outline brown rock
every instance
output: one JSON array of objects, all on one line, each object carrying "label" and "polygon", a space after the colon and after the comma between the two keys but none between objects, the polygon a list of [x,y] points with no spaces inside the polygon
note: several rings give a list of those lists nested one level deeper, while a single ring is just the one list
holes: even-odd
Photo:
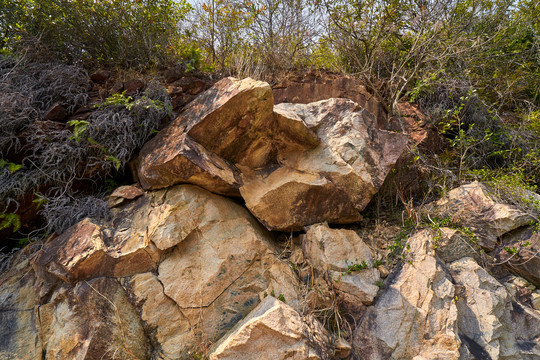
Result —
[{"label": "brown rock", "polygon": [[165,81],[168,83],[172,83],[176,81],[182,77],[184,73],[182,69],[179,67],[174,67],[168,69],[165,74]]},{"label": "brown rock", "polygon": [[[226,195],[238,195],[238,188],[240,183],[238,170],[229,163],[195,142],[187,134],[177,134],[174,127],[169,127],[161,132],[157,137],[147,143],[143,148],[140,155],[141,159],[138,169],[138,177],[144,189],[157,189],[180,183],[189,183],[198,185],[213,192]],[[166,146],[160,140],[166,138]]]},{"label": "brown rock", "polygon": [[126,200],[132,200],[140,196],[144,195],[144,191],[140,187],[136,186],[121,186],[114,190],[109,196],[108,202],[110,207],[116,206],[122,203]]},{"label": "brown rock", "polygon": [[68,115],[66,110],[61,104],[57,103],[55,103],[46,111],[43,120],[60,121],[64,120],[67,116]]},{"label": "brown rock", "polygon": [[113,94],[120,93],[124,91],[125,87],[124,88],[124,83],[120,81],[114,83],[110,90],[110,93]]},{"label": "brown rock", "polygon": [[145,85],[143,81],[139,79],[133,79],[126,82],[124,82],[123,86],[126,96],[132,96],[143,89]]},{"label": "brown rock", "polygon": [[101,69],[91,74],[90,77],[93,82],[98,84],[102,84],[104,83],[110,78],[111,74],[109,71]]},{"label": "brown rock", "polygon": [[252,177],[243,179],[244,184],[240,189],[241,195],[246,201],[246,206],[259,220],[267,229],[284,231],[295,230],[301,230],[304,226],[325,221],[333,223],[352,223],[362,219],[357,209],[348,201],[348,197],[342,192],[329,180],[321,175],[302,172],[286,167],[282,167],[265,176],[263,170]]},{"label": "brown rock", "polygon": [[[273,103],[273,97],[270,86],[266,83],[249,79],[239,80],[232,78],[225,78],[217,83],[210,89],[196,98],[170,126],[178,129],[173,132],[179,134],[186,133],[205,148],[229,161],[253,168],[261,167],[272,161],[274,154],[274,147],[271,140],[275,128],[272,111]],[[159,133],[153,141],[163,141],[164,136]]]},{"label": "brown rock", "polygon": [[86,219],[72,227],[64,233],[46,244],[36,261],[36,265],[44,269],[66,283],[71,283],[100,276],[127,276],[138,272],[151,270],[155,268],[159,260],[159,253],[156,248],[152,246],[147,238],[127,236],[121,232],[115,234],[110,244],[106,244],[103,235],[103,228]]}]

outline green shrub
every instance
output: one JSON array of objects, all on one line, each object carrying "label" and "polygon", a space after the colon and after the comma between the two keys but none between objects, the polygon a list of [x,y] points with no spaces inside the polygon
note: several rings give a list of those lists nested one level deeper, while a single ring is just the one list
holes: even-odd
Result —
[{"label": "green shrub", "polygon": [[[0,20],[0,32],[4,33],[4,37],[11,40],[11,47],[17,46],[14,42],[26,36],[38,38],[45,46],[59,55],[61,59],[69,62],[88,61],[95,63],[129,66],[146,66],[154,64],[161,64],[168,61],[172,55],[171,38],[180,36],[178,22],[184,18],[191,6],[185,1],[162,0],[0,0],[0,2],[6,10]],[[8,45],[5,41],[4,48]]]}]

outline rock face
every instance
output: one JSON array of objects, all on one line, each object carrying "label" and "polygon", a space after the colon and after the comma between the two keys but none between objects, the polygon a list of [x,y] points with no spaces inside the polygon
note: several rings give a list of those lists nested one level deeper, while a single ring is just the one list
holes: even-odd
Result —
[{"label": "rock face", "polygon": [[450,229],[442,228],[440,233],[424,230],[411,237],[406,244],[407,260],[383,293],[367,311],[355,332],[354,347],[362,359],[531,359],[540,357],[540,348],[537,341],[540,337],[540,314],[529,307],[524,308],[515,301],[505,286],[489,274],[472,257],[464,257],[445,264],[436,253],[442,237],[446,247],[461,242]]},{"label": "rock face", "polygon": [[[375,116],[349,99],[329,99],[307,104],[274,103],[269,85],[260,81],[225,78],[186,107],[179,117],[142,148],[138,169],[141,184],[119,187],[106,198],[110,213],[108,220],[84,219],[61,234],[52,234],[47,241],[32,243],[15,254],[0,254],[0,359],[106,359],[230,359],[465,360],[482,359],[528,360],[540,358],[539,237],[530,221],[537,219],[536,213],[502,202],[477,182],[452,190],[442,199],[410,213],[424,213],[427,222],[418,221],[417,228],[405,238],[396,223],[385,228],[384,223],[340,226],[361,220],[361,212],[378,191],[407,144],[406,135],[379,130]],[[193,96],[207,86],[203,85],[173,91]]]},{"label": "rock face", "polygon": [[350,100],[332,99],[306,105],[280,104],[274,107],[272,91],[267,83],[249,79],[239,80],[228,78],[220,81],[187,106],[177,119],[143,147],[138,175],[144,189],[159,189],[179,183],[195,184],[219,194],[243,196],[249,210],[270,230],[300,230],[303,226],[325,221],[337,223],[351,223],[361,219],[360,213],[382,184],[386,176],[405,148],[407,141],[406,135],[377,130],[375,117]]},{"label": "rock face", "polygon": [[[70,358],[91,359],[134,358],[145,359],[151,356],[166,359],[188,358],[190,351],[204,351],[207,343],[216,341],[259,304],[265,293],[279,294],[292,306],[298,306],[298,281],[292,270],[278,259],[270,236],[241,205],[191,185],[182,185],[140,195],[133,189],[118,189],[116,196],[123,194],[125,201],[112,209],[114,217],[109,223],[97,224],[87,218],[47,244],[33,256],[34,270],[24,261],[2,278],[0,287],[1,315],[10,326],[2,328],[6,339],[17,337],[17,341],[9,341],[0,348],[7,357],[24,352],[20,359],[40,358],[42,350],[47,358],[66,359]],[[35,355],[25,351],[25,347],[31,347]]]},{"label": "rock face", "polygon": [[354,342],[357,352],[363,355],[365,359],[411,359],[418,355],[428,359],[459,359],[460,341],[458,337],[457,319],[458,313],[454,298],[454,284],[434,255],[432,247],[433,241],[429,232],[425,231],[417,234],[409,240],[411,259],[405,264],[393,282],[364,316],[355,333]]}]

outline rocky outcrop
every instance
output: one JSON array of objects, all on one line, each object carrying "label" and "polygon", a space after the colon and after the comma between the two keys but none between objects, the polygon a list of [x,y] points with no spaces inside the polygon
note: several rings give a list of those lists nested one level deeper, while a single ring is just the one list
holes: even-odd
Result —
[{"label": "rocky outcrop", "polygon": [[190,104],[175,121],[142,148],[138,176],[144,189],[159,189],[179,183],[192,183],[219,194],[243,196],[248,209],[270,230],[300,230],[303,226],[325,221],[336,223],[351,223],[361,219],[360,213],[383,183],[386,176],[405,148],[407,139],[406,135],[377,130],[375,117],[350,100],[332,99],[306,105],[280,104],[274,107],[272,91],[267,83],[249,79],[239,80],[228,78],[220,81]]},{"label": "rocky outcrop", "polygon": [[452,262],[443,262],[436,252],[441,241],[448,246],[462,242],[451,229],[442,228],[439,232],[424,230],[411,237],[406,244],[406,261],[372,307],[368,308],[355,332],[354,345],[356,352],[364,359],[532,359],[540,355],[540,349],[536,342],[540,337],[540,314],[528,306],[519,305],[505,286],[486,271],[471,257],[463,257]]},{"label": "rocky outcrop", "polygon": [[357,329],[354,338],[355,350],[366,359],[412,359],[419,355],[427,359],[459,359],[460,340],[458,336],[457,319],[458,314],[454,298],[454,285],[442,265],[437,260],[433,251],[433,240],[429,231],[423,231],[409,239],[410,257],[396,277],[372,307],[368,309]]},{"label": "rocky outcrop", "polygon": [[[8,274],[3,276],[0,288],[1,314],[10,325],[2,329],[7,339],[17,337],[18,341],[10,341],[0,348],[9,356],[20,353],[30,346],[40,359],[42,350],[48,358],[140,358],[157,357],[167,359],[187,358],[190,351],[204,351],[207,343],[216,341],[259,304],[265,294],[277,294],[293,307],[299,306],[298,280],[290,268],[278,259],[271,237],[241,205],[191,185],[180,185],[163,190],[141,193],[130,187],[116,190],[114,198],[124,198],[122,203],[112,208],[113,216],[111,222],[98,224],[88,218],[46,244],[31,259],[35,269],[29,268],[29,260],[21,262]],[[33,358],[28,353],[17,358]]]}]

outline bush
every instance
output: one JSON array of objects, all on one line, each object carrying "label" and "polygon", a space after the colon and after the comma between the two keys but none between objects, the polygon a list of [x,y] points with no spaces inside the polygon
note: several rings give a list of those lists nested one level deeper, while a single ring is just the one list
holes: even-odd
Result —
[{"label": "bush", "polygon": [[[45,110],[54,102],[61,102],[70,114],[78,107],[86,102],[88,95],[88,77],[84,71],[74,66],[51,64],[30,64],[11,67],[0,81],[0,102],[8,105],[0,109],[1,121],[0,146],[0,215],[15,213],[19,210],[19,202],[23,199],[28,204],[30,194],[45,219],[45,230],[60,232],[85,217],[103,218],[107,216],[106,205],[100,195],[88,197],[90,193],[105,194],[106,180],[121,177],[126,164],[173,111],[166,89],[156,83],[150,83],[145,90],[130,97],[120,94],[113,95],[97,106],[86,119],[73,119],[66,124],[40,121]],[[16,106],[9,106],[9,100],[17,97],[22,101]]]},{"label": "bush", "polygon": [[38,38],[47,47],[57,54],[62,60],[74,63],[82,60],[94,63],[127,66],[146,66],[165,63],[175,54],[171,54],[171,38],[182,36],[177,26],[179,20],[183,19],[191,7],[186,1],[164,0],[33,0],[0,0],[0,4],[6,10],[0,20],[0,32],[12,41],[4,46],[16,47],[16,42],[22,37],[28,36]]}]

